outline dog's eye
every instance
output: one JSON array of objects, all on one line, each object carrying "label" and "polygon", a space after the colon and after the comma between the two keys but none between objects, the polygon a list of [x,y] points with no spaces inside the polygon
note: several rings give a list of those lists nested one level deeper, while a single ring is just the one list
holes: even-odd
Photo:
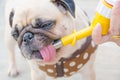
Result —
[{"label": "dog's eye", "polygon": [[17,27],[16,26],[13,32],[12,30],[12,35],[15,40],[17,41],[17,40],[19,36],[19,31]]},{"label": "dog's eye", "polygon": [[35,25],[32,27],[36,28],[40,28],[40,27],[42,23],[41,18],[40,20],[39,18],[35,20]]},{"label": "dog's eye", "polygon": [[45,30],[47,30],[51,28],[55,25],[56,22],[54,21],[47,21],[43,23],[42,23],[40,27],[44,29]]},{"label": "dog's eye", "polygon": [[46,30],[50,29],[55,25],[56,21],[52,20],[44,21],[44,22],[40,20],[42,19],[36,19],[35,24],[36,25],[32,27],[37,28],[38,28]]}]

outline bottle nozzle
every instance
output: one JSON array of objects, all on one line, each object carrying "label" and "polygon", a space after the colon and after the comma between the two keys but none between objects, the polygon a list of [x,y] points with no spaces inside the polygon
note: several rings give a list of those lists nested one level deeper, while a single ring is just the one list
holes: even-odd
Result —
[{"label": "bottle nozzle", "polygon": [[54,45],[55,49],[57,49],[63,46],[62,42],[59,38],[59,40],[57,40],[53,42],[53,47]]}]

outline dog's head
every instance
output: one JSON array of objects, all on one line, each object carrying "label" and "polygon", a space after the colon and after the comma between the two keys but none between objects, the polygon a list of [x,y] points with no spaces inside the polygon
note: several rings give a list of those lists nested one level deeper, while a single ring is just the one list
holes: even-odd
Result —
[{"label": "dog's head", "polygon": [[[58,50],[55,51],[55,50],[51,44],[56,40],[68,34],[72,33],[74,27],[74,23],[73,19],[75,18],[75,5],[73,0],[25,0],[21,1],[17,0],[10,14],[9,19],[10,26],[12,27],[12,35],[17,42],[24,57],[30,59],[38,59],[42,61],[43,61],[43,57],[47,56],[46,61],[51,61],[59,60],[60,58],[65,56],[67,51],[70,51],[68,47],[63,47]],[[42,51],[42,55],[41,53]]]}]

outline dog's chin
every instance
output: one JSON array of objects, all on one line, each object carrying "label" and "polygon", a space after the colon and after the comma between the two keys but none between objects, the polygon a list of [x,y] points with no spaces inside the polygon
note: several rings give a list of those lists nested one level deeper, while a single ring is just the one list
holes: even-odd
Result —
[{"label": "dog's chin", "polygon": [[40,60],[43,60],[43,58],[39,50],[36,50],[32,52],[31,59],[38,60],[36,59]]},{"label": "dog's chin", "polygon": [[[60,48],[56,50],[53,45],[52,45],[54,41],[56,41],[56,40],[53,40],[52,42],[49,43],[49,44],[45,44],[42,47],[39,47],[38,45],[35,45],[33,46],[32,45],[30,47],[32,46],[32,49],[34,47],[34,50],[32,50],[25,47],[24,45],[21,49],[24,51],[22,53],[24,53],[23,56],[27,59],[31,61],[35,61],[35,62],[41,63],[42,62],[43,63],[49,64],[49,63],[56,63],[58,60],[57,56],[58,54],[57,54],[62,48]],[[44,58],[45,58],[45,56],[50,56],[50,57],[47,57],[47,58],[52,58],[47,61]],[[49,48],[48,50],[45,50],[46,47]],[[45,55],[45,54],[47,54],[47,52],[48,52],[48,55]],[[54,49],[53,53],[51,52]],[[35,43],[35,44],[38,44],[38,43]],[[50,47],[47,47],[47,46],[50,46]],[[47,51],[46,53],[44,51]],[[52,55],[52,57],[50,55]],[[55,53],[55,54],[52,54]],[[52,48],[51,47],[52,46]],[[43,54],[43,53],[45,53]],[[42,44],[41,44],[42,45]],[[52,50],[51,49],[52,49]],[[50,51],[50,52],[49,51]],[[44,55],[44,56],[43,55]],[[54,55],[54,56],[53,56]]]},{"label": "dog's chin", "polygon": [[61,59],[60,56],[57,55],[57,53],[62,49],[58,49],[57,51],[56,49],[56,57],[50,61],[47,61],[47,62],[43,60],[43,58],[40,52],[37,51],[33,53],[31,59],[28,60],[34,61],[38,63],[51,64],[55,64],[56,63]]},{"label": "dog's chin", "polygon": [[61,58],[57,56],[57,53],[63,48],[60,48],[56,50],[56,57],[53,57],[55,58],[50,61],[44,61],[42,56],[39,50],[33,52],[32,56],[31,54],[31,59],[28,60],[36,62],[39,64],[43,63],[41,64],[45,63],[43,64],[53,64],[57,63],[60,59]]}]

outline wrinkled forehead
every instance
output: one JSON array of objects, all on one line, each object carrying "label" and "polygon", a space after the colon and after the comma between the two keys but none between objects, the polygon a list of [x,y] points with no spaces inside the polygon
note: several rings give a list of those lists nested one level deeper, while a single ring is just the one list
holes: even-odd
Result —
[{"label": "wrinkled forehead", "polygon": [[17,18],[14,20],[19,21],[26,19],[28,21],[32,20],[36,18],[41,18],[45,19],[43,18],[50,19],[59,19],[57,18],[62,17],[62,14],[56,6],[49,0],[22,0],[24,1],[19,1],[15,3],[15,8],[14,6],[15,10],[15,16],[13,17]]}]

